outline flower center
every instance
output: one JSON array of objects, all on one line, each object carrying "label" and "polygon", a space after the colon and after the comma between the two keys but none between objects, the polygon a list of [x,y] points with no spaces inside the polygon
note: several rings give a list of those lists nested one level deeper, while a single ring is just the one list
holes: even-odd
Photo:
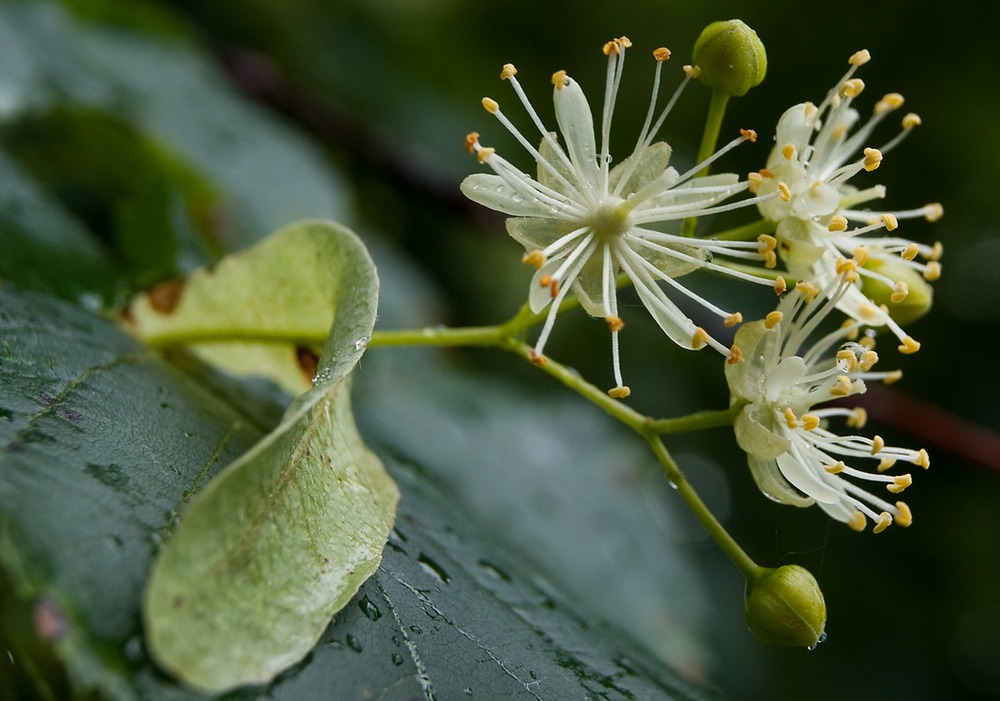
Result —
[{"label": "flower center", "polygon": [[623,235],[633,226],[630,215],[630,209],[623,206],[625,200],[615,197],[609,197],[593,212],[588,223],[592,230],[596,240],[600,243],[607,243],[614,239]]}]

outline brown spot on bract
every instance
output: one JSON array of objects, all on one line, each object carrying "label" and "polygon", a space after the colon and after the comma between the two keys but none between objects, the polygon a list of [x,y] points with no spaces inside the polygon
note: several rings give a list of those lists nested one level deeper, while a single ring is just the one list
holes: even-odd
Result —
[{"label": "brown spot on bract", "polygon": [[154,310],[162,314],[171,314],[180,303],[186,283],[185,279],[178,279],[158,284],[148,292],[148,296],[150,303]]},{"label": "brown spot on bract", "polygon": [[314,352],[307,348],[300,346],[296,346],[296,359],[300,370],[303,374],[307,381],[311,384],[318,371],[318,357]]},{"label": "brown spot on bract", "polygon": [[33,621],[36,633],[39,639],[45,641],[54,640],[63,636],[68,628],[68,622],[64,614],[53,600],[44,596],[36,600],[33,609]]}]

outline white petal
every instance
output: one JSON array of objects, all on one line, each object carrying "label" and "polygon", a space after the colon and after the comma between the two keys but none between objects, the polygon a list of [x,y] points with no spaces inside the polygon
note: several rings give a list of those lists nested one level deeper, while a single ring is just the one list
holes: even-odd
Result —
[{"label": "white petal", "polygon": [[594,254],[581,271],[574,283],[574,292],[584,310],[593,317],[602,318],[606,315],[604,303],[602,256]]},{"label": "white petal", "polygon": [[[565,183],[565,181],[579,188],[576,176],[569,167],[565,159],[566,155],[558,145],[554,146],[548,140],[543,138],[538,150],[541,155],[562,178],[557,177],[551,170],[541,163],[538,164],[538,182],[565,196],[573,197],[573,193],[569,191]],[[552,132],[551,136],[555,139],[556,135]]]},{"label": "white petal", "polygon": [[557,270],[564,260],[564,256],[559,258],[549,261],[539,269],[535,273],[531,281],[529,291],[529,305],[533,313],[538,313],[547,307],[553,300],[550,286],[541,286],[540,281],[545,275],[552,275]]},{"label": "white petal", "polygon": [[506,220],[506,226],[508,234],[529,251],[544,248],[566,234],[570,233],[575,228],[572,224],[562,220],[551,218],[529,217],[527,218],[511,218]]},{"label": "white petal", "polygon": [[826,503],[836,503],[842,499],[842,495],[825,483],[816,470],[822,470],[822,466],[818,464],[812,465],[803,464],[790,453],[785,453],[777,458],[777,463],[782,475],[795,487],[805,494],[819,502]]},{"label": "white petal", "polygon": [[[638,154],[634,154],[614,167],[609,174],[609,189],[616,192],[624,199],[664,173],[667,168],[671,154],[671,148],[666,142],[656,142]],[[619,186],[619,180],[627,174],[627,180]]]},{"label": "white petal", "polygon": [[760,423],[759,416],[764,412],[769,411],[766,407],[755,404],[745,406],[734,422],[734,431],[737,442],[741,449],[751,457],[761,461],[772,461],[790,449],[790,441],[782,436],[777,435],[769,428]]},{"label": "white petal", "polygon": [[595,187],[598,183],[599,171],[597,160],[597,152],[592,113],[583,91],[575,80],[566,77],[566,83],[560,88],[554,88],[554,102],[556,118],[568,153],[579,176],[576,180],[583,186]]},{"label": "white petal", "polygon": [[[553,216],[554,209],[530,194],[531,186],[527,185],[523,188],[528,194],[515,188],[498,175],[482,173],[476,173],[466,177],[461,184],[460,189],[468,198],[491,209],[515,216]],[[532,182],[525,177],[526,184]]]},{"label": "white petal", "polygon": [[[786,144],[791,143],[799,153],[808,145],[814,131],[814,122],[807,121],[807,103],[800,103],[789,108],[779,119],[776,129],[776,149],[778,157],[785,158],[780,153],[780,149]],[[769,158],[769,167],[772,165]]]},{"label": "white petal", "polygon": [[757,485],[764,495],[777,502],[806,508],[816,502],[811,498],[804,496],[788,483],[781,474],[774,460],[761,460],[752,456],[748,456],[748,464],[752,475]]}]

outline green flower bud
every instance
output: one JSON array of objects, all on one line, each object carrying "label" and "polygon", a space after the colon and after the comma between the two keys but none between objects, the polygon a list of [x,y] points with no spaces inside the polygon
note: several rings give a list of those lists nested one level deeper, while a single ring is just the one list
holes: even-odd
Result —
[{"label": "green flower bud", "polygon": [[767,61],[764,45],[753,30],[740,20],[717,21],[707,26],[696,41],[693,51],[693,61],[700,69],[699,79],[708,86],[730,96],[742,96],[765,78]]},{"label": "green flower bud", "polygon": [[904,326],[921,317],[928,312],[932,305],[933,289],[917,270],[904,264],[902,260],[896,260],[889,258],[880,258],[867,260],[865,267],[896,282],[895,287],[890,287],[880,280],[875,280],[867,276],[862,276],[862,292],[877,304],[886,305],[892,318],[899,324]]},{"label": "green flower bud", "polygon": [[825,638],[826,608],[823,595],[815,579],[805,568],[795,565],[788,565],[777,568],[760,568],[758,575],[748,579],[745,600],[745,621],[753,633],[767,642],[778,645],[812,648]]}]

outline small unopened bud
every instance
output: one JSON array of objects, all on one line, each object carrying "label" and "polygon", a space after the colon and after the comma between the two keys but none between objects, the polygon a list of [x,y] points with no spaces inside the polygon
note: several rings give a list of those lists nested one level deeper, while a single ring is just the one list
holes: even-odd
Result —
[{"label": "small unopened bud", "polygon": [[708,86],[730,96],[742,96],[765,78],[767,61],[764,45],[753,30],[740,20],[713,22],[704,29],[694,45],[693,62],[701,68],[699,79]]},{"label": "small unopened bud", "polygon": [[760,573],[747,579],[745,620],[751,631],[766,642],[778,645],[812,648],[823,640],[826,620],[826,608],[823,595],[815,579],[805,568],[795,565],[788,565],[778,568],[761,568]]},{"label": "small unopened bud", "polygon": [[[904,261],[887,258],[874,258],[868,260],[864,267],[897,282],[897,287],[889,287],[883,281],[862,276],[862,292],[878,305],[886,305],[893,320],[904,326],[920,318],[931,309],[933,298],[933,288],[914,267],[906,265]],[[907,293],[901,299],[898,293],[900,281]]]}]

